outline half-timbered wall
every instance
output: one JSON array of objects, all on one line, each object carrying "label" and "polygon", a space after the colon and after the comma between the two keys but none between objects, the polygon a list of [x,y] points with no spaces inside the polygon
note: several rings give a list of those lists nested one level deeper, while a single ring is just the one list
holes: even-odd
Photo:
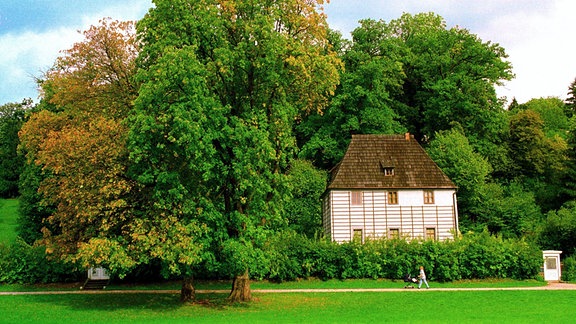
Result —
[{"label": "half-timbered wall", "polygon": [[324,199],[323,222],[326,233],[330,233],[332,240],[340,242],[352,240],[354,230],[362,230],[363,239],[369,237],[374,238],[389,237],[391,230],[398,233],[401,237],[412,238],[426,238],[426,228],[435,233],[435,239],[442,240],[453,238],[453,233],[456,229],[457,220],[454,190],[434,190],[434,204],[424,204],[424,190],[408,190],[398,191],[398,204],[391,204],[388,200],[388,191],[378,190],[362,191],[362,201],[353,203],[352,196],[353,191],[339,190],[331,190]]}]

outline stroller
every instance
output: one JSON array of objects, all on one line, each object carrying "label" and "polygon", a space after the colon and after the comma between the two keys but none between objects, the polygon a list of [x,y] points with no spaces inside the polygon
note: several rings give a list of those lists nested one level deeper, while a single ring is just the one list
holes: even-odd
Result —
[{"label": "stroller", "polygon": [[411,277],[412,276],[408,273],[404,276],[404,280],[405,284],[404,288],[415,288],[413,285],[419,281],[415,278]]}]

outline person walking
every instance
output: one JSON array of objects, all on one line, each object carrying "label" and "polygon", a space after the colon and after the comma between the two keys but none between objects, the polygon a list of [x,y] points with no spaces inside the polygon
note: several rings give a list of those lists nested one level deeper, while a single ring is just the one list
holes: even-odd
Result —
[{"label": "person walking", "polygon": [[419,281],[418,289],[420,289],[423,282],[424,282],[428,290],[429,286],[428,283],[427,283],[425,271],[423,266],[420,266]]}]

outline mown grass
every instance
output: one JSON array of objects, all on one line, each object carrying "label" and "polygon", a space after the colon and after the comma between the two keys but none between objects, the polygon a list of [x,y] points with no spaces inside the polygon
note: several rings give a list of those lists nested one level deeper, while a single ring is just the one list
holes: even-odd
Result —
[{"label": "mown grass", "polygon": [[196,304],[180,304],[177,294],[107,294],[85,295],[32,295],[0,296],[0,322],[5,323],[221,323],[418,323],[533,323],[541,322],[573,323],[576,313],[573,302],[576,298],[576,291],[459,291],[407,290],[400,292],[293,293],[266,293],[254,294],[258,301],[244,304],[227,304],[224,294],[200,294]]},{"label": "mown grass", "polygon": [[0,199],[0,243],[10,244],[17,238],[16,232],[17,222],[19,201],[16,199]]}]

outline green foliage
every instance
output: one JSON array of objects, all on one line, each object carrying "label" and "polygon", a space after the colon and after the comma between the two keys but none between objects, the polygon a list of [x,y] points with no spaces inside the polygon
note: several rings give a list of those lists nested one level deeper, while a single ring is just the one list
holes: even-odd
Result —
[{"label": "green foliage", "polygon": [[563,206],[557,211],[550,211],[539,233],[538,241],[543,250],[561,250],[565,255],[569,256],[576,251],[576,242],[574,239],[576,236],[576,201],[570,201]]},{"label": "green foliage", "polygon": [[322,202],[321,197],[325,190],[327,179],[327,175],[325,171],[315,168],[311,162],[303,160],[294,160],[291,164],[287,180],[291,188],[291,198],[286,203],[284,209],[289,228],[310,238],[312,238],[322,233]]},{"label": "green foliage", "polygon": [[437,131],[450,129],[453,121],[459,121],[467,134],[472,134],[479,139],[488,139],[493,136],[495,127],[499,120],[498,115],[502,112],[493,86],[512,78],[511,67],[503,48],[490,42],[484,42],[477,36],[464,29],[457,27],[447,29],[445,21],[439,16],[432,13],[424,13],[415,15],[405,14],[400,18],[389,23],[390,35],[396,36],[404,42],[407,54],[401,57],[406,77],[403,92],[398,99],[409,107],[407,111],[399,112],[407,119],[409,131],[419,138],[427,137],[432,138]]},{"label": "green foliage", "polygon": [[561,280],[565,281],[569,281],[573,282],[576,281],[576,255],[571,255],[573,256],[568,257],[563,260],[562,275],[562,276]]},{"label": "green foliage", "polygon": [[28,99],[20,103],[11,103],[0,106],[0,198],[13,198],[19,196],[18,185],[18,180],[24,166],[25,160],[23,156],[18,154],[17,149],[19,142],[18,133],[26,118],[26,111],[31,109],[32,101]]},{"label": "green foliage", "polygon": [[38,166],[33,163],[26,163],[19,181],[21,195],[19,199],[20,204],[20,213],[18,221],[18,236],[22,238],[26,243],[31,244],[43,237],[41,231],[44,226],[51,228],[51,226],[43,221],[54,212],[53,206],[47,206],[41,203],[42,199],[42,195],[37,191],[43,178],[42,173],[41,166]]},{"label": "green foliage", "polygon": [[476,218],[470,219],[473,223],[468,223],[466,219],[463,220],[462,227],[466,229],[479,231],[486,227],[491,233],[502,235],[506,237],[516,237],[531,236],[542,219],[542,215],[539,207],[536,203],[535,198],[533,193],[524,189],[521,183],[513,182],[507,185],[502,185],[495,183],[488,183],[480,187],[477,203],[470,210],[471,214]]},{"label": "green foliage", "polygon": [[81,277],[73,265],[65,264],[60,261],[54,260],[48,260],[45,252],[45,248],[41,246],[32,246],[19,239],[11,245],[0,243],[0,283],[14,283],[25,284],[46,283],[76,281]]},{"label": "green foliage", "polygon": [[567,148],[566,141],[559,137],[550,138],[546,137],[544,130],[544,122],[540,114],[532,110],[524,110],[511,117],[510,122],[510,136],[509,140],[510,154],[515,166],[513,175],[520,176],[535,177],[540,176],[555,177],[561,171],[564,165],[564,153]]},{"label": "green foliage", "polygon": [[459,214],[470,219],[464,220],[464,223],[475,220],[479,217],[472,212],[481,201],[480,192],[487,181],[490,173],[492,171],[490,163],[474,149],[464,134],[462,128],[458,126],[450,130],[437,133],[427,148],[427,152],[430,156],[443,171],[458,187],[458,200]]},{"label": "green foliage", "polygon": [[569,118],[565,113],[565,105],[560,98],[550,97],[548,98],[536,98],[530,100],[524,104],[520,105],[519,109],[531,110],[539,114],[543,122],[543,130],[547,138],[552,138],[558,136],[565,139],[569,126]]},{"label": "green foliage", "polygon": [[476,234],[469,233],[453,241],[440,242],[436,241],[407,241],[402,239],[386,240],[369,240],[363,244],[353,242],[340,244],[323,240],[314,241],[292,233],[286,232],[269,241],[267,247],[272,264],[269,273],[260,273],[261,277],[278,281],[291,280],[298,278],[317,277],[324,280],[331,279],[383,278],[401,279],[407,272],[415,276],[420,265],[425,267],[429,279],[435,281],[450,281],[463,279],[506,278],[522,279],[533,278],[538,274],[542,261],[541,252],[535,245],[520,239],[505,239],[490,235],[487,231]]}]

